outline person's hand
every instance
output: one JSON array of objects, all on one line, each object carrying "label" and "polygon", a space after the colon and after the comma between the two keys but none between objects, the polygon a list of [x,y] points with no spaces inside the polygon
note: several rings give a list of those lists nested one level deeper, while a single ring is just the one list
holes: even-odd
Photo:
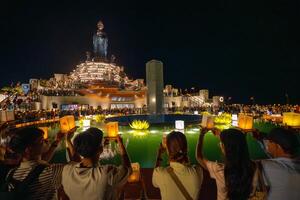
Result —
[{"label": "person's hand", "polygon": [[221,133],[221,132],[218,128],[214,128],[211,130],[214,135],[219,137]]},{"label": "person's hand", "polygon": [[75,126],[75,127],[69,130],[68,133],[69,134],[74,134],[78,128],[78,126]]},{"label": "person's hand", "polygon": [[211,129],[205,128],[207,127],[202,127],[200,131],[200,134],[204,135]]},{"label": "person's hand", "polygon": [[60,131],[56,134],[56,141],[59,142],[63,139],[62,138],[66,137],[65,136],[65,133],[64,133]]},{"label": "person's hand", "polygon": [[165,152],[166,150],[166,149],[162,143],[161,142],[158,149],[158,153],[161,154]]},{"label": "person's hand", "polygon": [[73,139],[74,134],[76,131],[78,127],[77,126],[73,128],[67,132],[68,133],[64,135],[66,135],[66,139],[69,141],[71,141],[72,137]]},{"label": "person's hand", "polygon": [[261,134],[259,130],[255,129],[252,130],[252,135],[255,139],[259,141],[263,141],[263,134]]},{"label": "person's hand", "polygon": [[123,140],[122,137],[118,134],[116,138],[116,142],[119,144],[123,144]]},{"label": "person's hand", "polygon": [[119,134],[116,138],[116,140],[120,148],[118,149],[120,149],[120,153],[121,155],[125,155],[126,154],[126,150],[124,146],[123,141],[120,135]]}]

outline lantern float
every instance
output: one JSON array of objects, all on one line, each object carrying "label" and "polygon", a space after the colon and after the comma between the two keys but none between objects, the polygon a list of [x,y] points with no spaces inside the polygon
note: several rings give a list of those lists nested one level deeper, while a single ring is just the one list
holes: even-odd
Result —
[{"label": "lantern float", "polygon": [[178,130],[184,130],[184,121],[182,120],[176,120],[175,123],[175,129]]},{"label": "lantern float", "polygon": [[290,112],[286,112],[288,113],[283,113],[283,124],[288,126],[295,127],[300,127],[300,114],[298,113]]},{"label": "lantern float", "polygon": [[211,129],[214,127],[214,117],[210,115],[203,115],[202,117],[202,121],[201,126],[206,128]]},{"label": "lantern float", "polygon": [[132,169],[132,173],[131,174],[128,178],[128,182],[131,183],[135,183],[139,182],[140,178],[140,167],[139,163],[132,163],[131,165]]},{"label": "lantern float", "polygon": [[85,119],[84,121],[83,119],[83,127],[90,127],[91,121],[89,119]]},{"label": "lantern float", "polygon": [[243,130],[252,130],[253,126],[253,118],[254,117],[243,114],[239,114],[238,121],[238,127],[242,129]]},{"label": "lantern float", "polygon": [[106,124],[107,132],[108,137],[113,138],[118,136],[118,122],[110,122]]},{"label": "lantern float", "polygon": [[62,132],[65,133],[69,132],[71,129],[75,128],[75,120],[73,115],[67,115],[69,116],[65,116],[61,118],[60,119],[60,127]]}]

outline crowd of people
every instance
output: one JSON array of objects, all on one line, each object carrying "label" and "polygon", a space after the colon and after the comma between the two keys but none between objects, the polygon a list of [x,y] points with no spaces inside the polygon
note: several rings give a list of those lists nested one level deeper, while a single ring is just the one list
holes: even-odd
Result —
[{"label": "crowd of people", "polygon": [[285,112],[293,112],[300,113],[300,106],[298,105],[291,105],[287,104],[279,105],[281,104],[265,105],[242,105],[234,104],[232,105],[228,105],[224,106],[223,110],[226,111],[231,112],[235,111],[236,113],[241,112],[247,113],[251,113],[254,115],[262,116],[264,114],[272,115],[273,114],[280,114],[280,115]]},{"label": "crowd of people", "polygon": [[[70,114],[75,116],[77,119],[79,116],[94,115],[100,114],[103,115],[122,115],[143,114],[147,113],[146,107],[141,109],[139,108],[125,108],[103,109],[100,107],[95,109],[91,107],[87,109],[83,109],[63,110],[59,109],[45,110],[44,109],[40,110],[29,110],[23,111],[19,110],[15,110],[15,120],[18,122],[23,122],[36,121],[42,119],[49,119],[66,115]],[[242,113],[247,113],[252,115],[257,118],[262,118],[263,115],[268,115],[277,114],[281,115],[285,112],[291,112],[300,113],[300,106],[296,105],[255,105],[251,106],[247,105],[225,105],[215,112],[216,113],[223,112],[235,114]],[[203,107],[197,108],[184,108],[183,112],[178,112],[181,113],[195,113],[196,110],[200,114],[208,111],[213,112],[213,111]],[[168,109],[168,113],[178,113],[175,109]]]},{"label": "crowd of people", "polygon": [[[191,166],[188,154],[188,145],[186,137],[183,133],[176,131],[170,132],[160,143],[154,168],[152,179],[153,186],[159,188],[162,199],[198,199],[204,180],[204,170],[208,171],[210,177],[216,181],[217,193],[217,200],[230,200],[263,199],[280,200],[284,199],[295,200],[300,199],[300,193],[299,189],[300,177],[299,143],[296,133],[288,129],[280,128],[275,128],[266,136],[258,135],[257,138],[271,158],[263,160],[251,160],[248,149],[246,138],[246,134],[237,129],[228,129],[221,132],[216,129],[210,130],[202,128],[199,135],[199,139],[195,151],[198,164]],[[116,138],[108,138],[103,136],[103,132],[97,128],[90,128],[74,136],[75,129],[70,130],[69,134],[58,133],[55,140],[51,144],[43,138],[43,131],[34,127],[27,127],[16,131],[5,148],[1,147],[0,175],[0,200],[13,195],[15,199],[52,199],[58,197],[62,199],[120,199],[120,195],[125,184],[132,171],[129,157],[120,136]],[[208,131],[212,131],[220,140],[220,148],[224,158],[223,162],[210,161],[204,157],[203,152],[204,137]],[[108,165],[100,165],[99,160],[104,146],[110,142],[116,142],[122,159],[120,166]],[[48,164],[60,142],[65,141],[70,162],[58,164]],[[169,165],[166,167],[161,165],[163,154],[167,155]]]},{"label": "crowd of people", "polygon": [[74,90],[67,90],[61,89],[57,90],[53,89],[45,89],[43,90],[38,90],[37,93],[38,95],[53,96],[79,96],[81,95]]},{"label": "crowd of people", "polygon": [[29,122],[34,121],[38,121],[42,119],[51,119],[67,115],[74,115],[77,120],[80,116],[97,115],[125,115],[140,114],[142,113],[141,109],[127,108],[117,109],[119,108],[111,109],[103,109],[99,108],[95,109],[91,108],[89,109],[85,109],[81,110],[77,109],[71,110],[63,110],[57,109],[47,110],[41,109],[43,110],[21,111],[15,111],[15,119],[16,123]]}]

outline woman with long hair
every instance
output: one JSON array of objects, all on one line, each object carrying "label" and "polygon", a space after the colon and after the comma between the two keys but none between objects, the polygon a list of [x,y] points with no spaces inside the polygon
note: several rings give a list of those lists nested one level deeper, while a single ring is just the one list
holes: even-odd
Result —
[{"label": "woman with long hair", "polygon": [[[165,144],[161,143],[159,148],[158,153],[156,164],[153,174],[152,182],[154,186],[160,189],[162,200],[171,199],[197,199],[200,191],[203,178],[203,172],[201,166],[191,166],[189,162],[187,141],[185,136],[182,132],[173,131],[167,135],[166,139]],[[169,166],[167,167],[162,167],[160,166],[162,159],[161,157],[163,152],[166,152],[168,156]]]},{"label": "woman with long hair", "polygon": [[248,146],[246,140],[246,136],[240,130],[234,129],[228,129],[221,132],[220,137],[220,147],[222,152],[224,156],[224,163],[211,162],[203,158],[202,150],[203,144],[204,136],[207,130],[202,128],[197,147],[197,159],[202,166],[209,171],[211,178],[216,179],[217,189],[217,200],[246,200],[250,198],[252,194],[255,190],[258,179],[258,176],[256,164],[252,161],[250,159],[248,150]]}]

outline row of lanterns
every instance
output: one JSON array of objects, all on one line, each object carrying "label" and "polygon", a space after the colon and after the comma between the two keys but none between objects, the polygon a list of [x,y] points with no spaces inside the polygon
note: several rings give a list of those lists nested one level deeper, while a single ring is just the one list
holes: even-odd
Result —
[{"label": "row of lanterns", "polygon": [[[238,114],[240,115],[233,114],[232,117],[232,125],[233,127],[237,127],[243,130],[248,131],[253,129],[253,117],[242,113]],[[296,113],[284,113],[283,116],[283,124],[287,126],[296,127],[300,127],[300,114]],[[107,134],[108,132],[108,137],[117,137],[118,133],[118,122],[110,122],[106,124]],[[202,120],[201,126],[209,129],[214,128],[214,116],[210,115],[203,115]],[[176,120],[175,123],[175,129],[181,131],[179,130],[184,130],[184,121],[182,120]]]},{"label": "row of lanterns", "polygon": [[[239,114],[238,116],[236,115],[232,115],[232,126],[238,127],[243,130],[252,130],[253,126],[253,118],[254,117],[243,114]],[[210,129],[214,128],[214,116],[210,115],[203,115],[202,117],[202,121],[201,126]]]},{"label": "row of lanterns", "polygon": [[16,124],[15,127],[18,128],[29,126],[41,124],[47,123],[51,123],[59,121],[58,117],[57,119],[56,117],[55,119],[43,120],[36,121],[23,123],[19,124]]},{"label": "row of lanterns", "polygon": [[[38,121],[19,124],[16,125],[16,128],[33,125],[37,125],[43,123],[48,123],[53,122],[60,121],[60,127],[62,132],[66,133],[75,127],[75,119],[73,115],[69,115],[63,117],[59,119],[44,120]],[[238,127],[243,130],[253,130],[253,117],[241,113],[238,115],[232,115],[232,126]],[[298,113],[288,112],[290,113],[283,113],[283,125],[294,127],[300,127],[300,114]],[[108,137],[117,137],[119,131],[118,128],[118,122],[108,122],[106,126]],[[202,120],[201,127],[205,127],[210,129],[214,127],[214,116],[210,115],[203,115]],[[175,123],[175,130],[184,130],[184,121],[178,119]],[[44,139],[48,138],[48,127],[40,127],[44,132]],[[90,125],[90,120],[84,120],[84,126]]]},{"label": "row of lanterns", "polygon": [[[242,113],[238,114],[240,115],[233,114],[232,117],[232,126],[237,127],[238,127],[243,130],[252,130],[253,128],[253,117]],[[300,113],[288,112],[287,113],[283,113],[283,124],[284,126],[288,126],[294,128],[299,128],[300,126]],[[214,126],[214,116],[210,115],[203,115],[202,120],[201,126],[204,127],[209,128],[213,128]]]},{"label": "row of lanterns", "polygon": [[[238,115],[232,115],[232,125],[240,128],[243,130],[252,130],[253,128],[253,117],[241,113],[237,116]],[[294,127],[299,126],[300,126],[300,114],[294,113],[284,113],[283,116],[283,123],[286,125]],[[60,118],[61,131],[66,132],[70,130],[75,127],[75,123],[74,116],[70,115],[71,116],[67,116]],[[117,137],[119,132],[118,126],[118,122],[110,122],[106,124],[107,134],[108,137],[113,138]],[[133,173],[129,176],[128,181],[130,183],[138,182],[140,179],[140,168],[139,163],[132,163],[132,165]],[[213,116],[209,115],[203,115],[201,124],[203,127],[212,128],[214,127],[214,121]],[[175,129],[180,130],[184,130],[184,121],[180,120],[176,120],[178,121],[175,121]],[[41,127],[44,131],[48,133],[48,128],[46,127]],[[88,122],[84,122],[85,125],[89,124]]]}]

